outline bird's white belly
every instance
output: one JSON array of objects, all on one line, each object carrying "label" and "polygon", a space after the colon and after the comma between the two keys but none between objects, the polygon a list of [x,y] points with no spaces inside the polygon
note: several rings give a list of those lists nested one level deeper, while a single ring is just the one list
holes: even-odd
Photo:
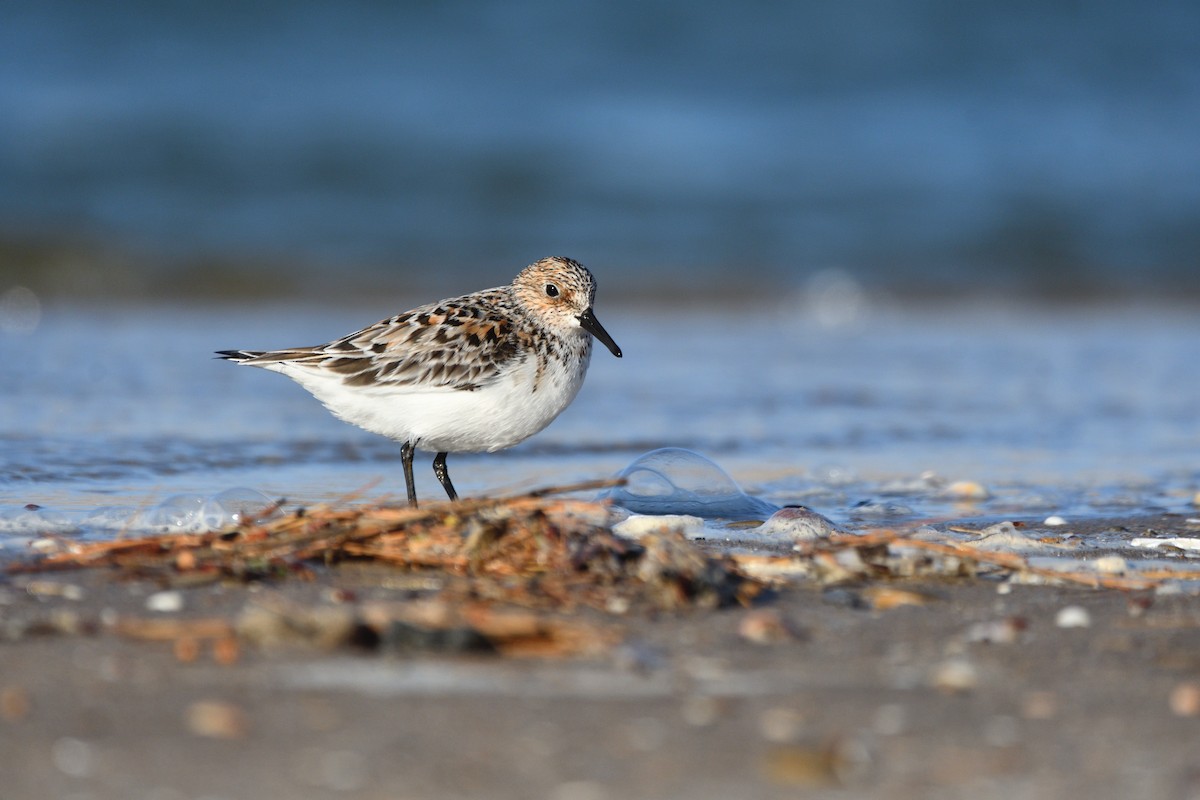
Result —
[{"label": "bird's white belly", "polygon": [[422,390],[415,387],[347,387],[338,376],[295,369],[278,369],[304,386],[337,417],[372,432],[400,441],[412,441],[419,449],[431,452],[488,452],[511,447],[545,428],[572,402],[581,387],[587,367],[587,357],[573,364],[551,361],[538,376],[536,357],[526,357],[494,382],[473,391],[449,389]]}]

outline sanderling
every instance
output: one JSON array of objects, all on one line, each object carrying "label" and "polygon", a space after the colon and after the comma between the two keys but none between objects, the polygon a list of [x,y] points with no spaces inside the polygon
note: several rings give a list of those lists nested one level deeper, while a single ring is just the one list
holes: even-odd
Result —
[{"label": "sanderling", "polygon": [[276,351],[219,350],[220,358],[279,372],[298,382],[340,419],[402,443],[401,455],[409,503],[417,505],[412,469],[414,450],[434,452],[433,471],[452,501],[458,498],[445,465],[448,452],[491,452],[513,446],[545,428],[570,404],[580,389],[589,364],[593,335],[619,358],[622,352],[592,312],[596,283],[588,268],[569,258],[549,256],[523,269],[511,284],[425,305],[379,322],[324,345]]}]

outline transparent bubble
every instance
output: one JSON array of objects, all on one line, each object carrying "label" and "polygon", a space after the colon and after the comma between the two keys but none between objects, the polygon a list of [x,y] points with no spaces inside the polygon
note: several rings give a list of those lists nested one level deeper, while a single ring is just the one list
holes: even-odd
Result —
[{"label": "transparent bubble", "polygon": [[196,494],[179,494],[170,496],[157,505],[140,509],[130,506],[101,506],[88,511],[60,511],[34,505],[21,507],[0,507],[0,534],[25,535],[97,535],[161,533],[200,533],[234,527],[249,519],[265,518],[275,504],[269,496],[251,488],[232,488],[211,496]]},{"label": "transparent bubble", "polygon": [[197,532],[202,529],[204,508],[207,499],[201,495],[181,494],[171,496],[155,507],[147,511],[143,516],[143,522],[147,527],[165,532]]},{"label": "transparent bubble", "polygon": [[215,495],[212,499],[224,512],[227,518],[226,524],[240,524],[248,520],[263,518],[275,503],[269,496],[257,490],[248,488],[232,488]]},{"label": "transparent bubble", "polygon": [[130,506],[101,506],[87,513],[83,520],[83,526],[87,529],[102,531],[122,530],[128,528],[137,510]]},{"label": "transparent bubble", "polygon": [[263,518],[274,503],[268,496],[256,490],[247,488],[232,488],[219,493],[206,501],[201,512],[201,519],[205,530],[219,530],[239,525],[249,520]]},{"label": "transparent bubble", "polygon": [[739,519],[764,519],[778,510],[776,506],[746,494],[722,468],[704,456],[682,448],[664,448],[643,454],[618,474],[628,481],[625,486],[615,488],[602,495],[617,505],[635,513],[685,515]]},{"label": "transparent bubble", "polygon": [[256,490],[247,488],[232,488],[209,497],[188,494],[174,495],[135,518],[131,527],[140,527],[163,532],[207,532],[236,526],[245,520],[263,515],[273,502],[268,496]]},{"label": "transparent bubble", "polygon": [[215,498],[209,498],[203,505],[199,514],[200,523],[205,530],[218,530],[230,524],[228,520],[231,515],[227,512]]}]

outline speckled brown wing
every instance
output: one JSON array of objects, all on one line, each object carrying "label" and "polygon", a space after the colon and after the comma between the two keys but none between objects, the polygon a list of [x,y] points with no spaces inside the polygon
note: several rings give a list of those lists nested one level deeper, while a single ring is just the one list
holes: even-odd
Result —
[{"label": "speckled brown wing", "polygon": [[340,375],[348,386],[388,388],[475,390],[492,382],[501,375],[506,364],[518,356],[522,334],[513,323],[511,299],[502,288],[422,306],[380,322],[328,344],[311,348],[243,354],[242,363],[265,367],[277,361]]}]

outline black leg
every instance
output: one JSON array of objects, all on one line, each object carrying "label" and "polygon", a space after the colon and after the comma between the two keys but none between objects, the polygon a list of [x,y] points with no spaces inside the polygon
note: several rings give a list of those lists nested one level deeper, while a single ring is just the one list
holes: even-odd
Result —
[{"label": "black leg", "polygon": [[458,496],[451,482],[446,464],[447,452],[439,452],[436,456],[433,462],[433,468],[435,475],[447,493],[448,496],[451,501],[456,501]]},{"label": "black leg", "polygon": [[409,503],[413,508],[418,507],[413,474],[414,445],[410,442],[405,442],[402,446],[401,453],[402,463]]}]

